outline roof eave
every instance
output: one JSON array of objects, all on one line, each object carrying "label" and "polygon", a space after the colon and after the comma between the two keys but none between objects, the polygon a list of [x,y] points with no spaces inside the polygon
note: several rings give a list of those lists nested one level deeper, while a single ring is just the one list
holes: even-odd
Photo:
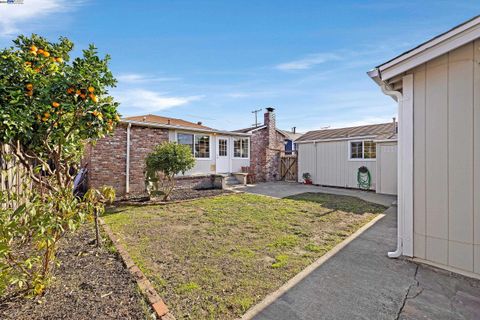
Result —
[{"label": "roof eave", "polygon": [[182,126],[163,124],[147,122],[140,121],[126,120],[122,119],[119,123],[129,124],[146,127],[156,128],[160,128],[176,130],[181,130],[198,132],[207,133],[213,133],[229,135],[242,136],[252,136],[248,133],[241,133],[223,130],[207,129]]},{"label": "roof eave", "polygon": [[476,16],[468,21],[461,24],[449,30],[392,59],[378,66],[367,74],[378,84],[381,85],[381,83],[401,74],[437,57],[457,48],[480,37],[480,16]]}]

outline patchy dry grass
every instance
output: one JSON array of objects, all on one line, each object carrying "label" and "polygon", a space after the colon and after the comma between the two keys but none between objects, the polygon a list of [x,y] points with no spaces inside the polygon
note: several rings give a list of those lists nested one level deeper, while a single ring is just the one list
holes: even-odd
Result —
[{"label": "patchy dry grass", "polygon": [[320,194],[302,194],[289,199],[279,199],[247,194],[235,194],[165,206],[125,207],[118,208],[116,212],[106,216],[105,220],[125,245],[133,259],[156,287],[175,316],[180,319],[232,319],[242,315],[246,310],[277,288],[386,208],[351,197]]}]

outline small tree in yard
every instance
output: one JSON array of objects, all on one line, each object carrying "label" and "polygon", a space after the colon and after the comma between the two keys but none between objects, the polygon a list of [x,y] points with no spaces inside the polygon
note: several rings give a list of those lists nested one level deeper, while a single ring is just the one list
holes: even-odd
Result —
[{"label": "small tree in yard", "polygon": [[14,46],[0,51],[0,145],[7,145],[11,151],[11,155],[26,173],[23,188],[9,189],[0,192],[0,294],[14,286],[38,294],[42,292],[49,278],[50,271],[54,261],[56,247],[59,240],[68,230],[74,230],[85,217],[98,207],[97,197],[92,205],[90,198],[80,199],[73,195],[73,178],[83,153],[84,146],[112,132],[119,119],[117,104],[108,93],[108,88],[114,86],[116,82],[108,67],[109,57],[100,58],[94,45],[83,51],[83,55],[71,61],[69,56],[74,44],[66,38],[60,38],[59,42],[54,43],[36,35],[30,37],[20,36],[14,41]]},{"label": "small tree in yard", "polygon": [[170,196],[175,186],[175,176],[181,173],[183,174],[187,171],[193,168],[195,164],[195,160],[192,154],[190,146],[182,145],[172,142],[167,142],[155,147],[154,151],[147,156],[146,161],[146,180],[147,184],[152,186],[148,191],[156,191],[161,190],[163,193],[163,200],[166,201],[170,199]]}]

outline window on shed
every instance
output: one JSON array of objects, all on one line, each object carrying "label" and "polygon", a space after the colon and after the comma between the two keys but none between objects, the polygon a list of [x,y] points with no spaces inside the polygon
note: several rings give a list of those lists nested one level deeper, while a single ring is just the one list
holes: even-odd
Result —
[{"label": "window on shed", "polygon": [[362,151],[363,145],[361,141],[359,142],[351,142],[350,147],[351,152],[350,154],[350,158],[353,159],[362,159],[363,157],[363,153]]},{"label": "window on shed", "polygon": [[351,141],[350,144],[350,159],[361,159],[359,160],[366,159],[376,159],[376,143],[372,141]]},{"label": "window on shed", "polygon": [[372,141],[365,141],[363,142],[364,148],[364,158],[367,159],[375,159],[376,157],[376,144]]}]

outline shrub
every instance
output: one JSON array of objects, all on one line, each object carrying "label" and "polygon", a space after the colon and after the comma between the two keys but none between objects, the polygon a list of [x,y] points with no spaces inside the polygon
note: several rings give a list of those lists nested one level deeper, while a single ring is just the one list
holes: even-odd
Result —
[{"label": "shrub", "polygon": [[[12,47],[0,50],[0,145],[7,145],[11,151],[10,155],[0,154],[0,158],[13,157],[18,169],[23,173],[23,188],[8,188],[0,193],[0,293],[13,285],[37,294],[41,293],[48,282],[50,271],[54,261],[56,247],[59,240],[68,230],[74,230],[97,205],[88,203],[89,199],[78,199],[73,194],[73,180],[81,158],[85,144],[94,142],[112,131],[119,120],[117,109],[118,105],[108,93],[108,88],[114,86],[116,82],[108,67],[109,57],[100,58],[95,47],[91,45],[78,57],[71,61],[69,56],[74,44],[66,38],[60,38],[58,43],[49,42],[41,36],[33,35],[31,37],[19,36]],[[6,172],[2,166],[2,176]]]},{"label": "shrub", "polygon": [[161,189],[164,195],[163,200],[166,201],[170,199],[170,195],[175,186],[175,176],[180,173],[184,174],[188,170],[194,167],[195,161],[189,146],[178,144],[174,142],[166,142],[155,147],[154,151],[147,156],[146,161],[146,183],[150,194]]}]

